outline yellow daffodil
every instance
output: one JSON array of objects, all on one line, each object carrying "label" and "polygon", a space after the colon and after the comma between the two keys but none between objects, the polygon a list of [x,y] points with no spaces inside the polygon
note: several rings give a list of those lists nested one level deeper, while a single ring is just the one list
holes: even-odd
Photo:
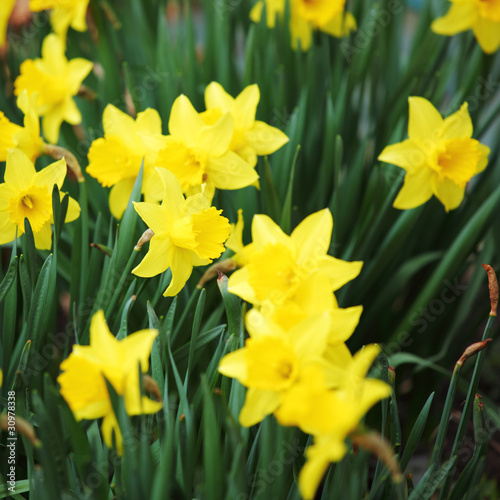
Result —
[{"label": "yellow daffodil", "polygon": [[50,34],[44,39],[42,47],[42,58],[32,60],[28,59],[21,64],[20,75],[15,82],[15,94],[20,95],[25,89],[30,96],[36,92],[38,93],[38,112],[42,118],[43,133],[48,142],[55,144],[58,140],[60,127],[63,121],[75,125],[81,123],[82,119],[81,114],[73,99],[78,92],[83,81],[92,69],[93,65],[90,61],[80,58],[76,58],[68,61],[65,56],[65,46],[63,40],[55,34]]},{"label": "yellow daffodil", "polygon": [[1,111],[0,114],[0,161],[5,161],[8,149],[17,148],[24,152],[33,162],[43,153],[44,143],[40,135],[40,126],[39,117],[37,111],[37,102],[38,96],[35,92],[30,98],[25,90],[17,99],[18,108],[22,110],[25,115],[24,120],[24,126],[20,126],[9,121]]},{"label": "yellow daffodil", "polygon": [[[33,231],[36,248],[44,250],[51,248],[51,223],[53,223],[52,198],[53,185],[57,185],[60,190],[67,172],[65,159],[60,160],[37,172],[31,160],[20,150],[14,149],[7,153],[4,184],[0,184],[0,245],[13,241],[16,236],[16,230],[18,237],[24,233],[24,221],[27,217]],[[74,199],[70,198],[65,222],[70,222],[78,218],[80,211],[78,203]]]},{"label": "yellow daffodil", "polygon": [[484,170],[487,166],[490,149],[472,138],[473,128],[468,109],[467,103],[463,104],[459,111],[444,119],[429,101],[420,97],[410,97],[409,102],[409,113],[408,140],[386,147],[379,156],[379,160],[396,165],[406,170],[404,184],[394,203],[394,207],[400,209],[409,209],[414,208],[426,202],[435,194],[447,211],[457,208],[461,203],[464,197],[466,185],[472,177]]},{"label": "yellow daffodil", "polygon": [[123,454],[122,438],[116,417],[112,407],[105,379],[112,385],[117,394],[123,396],[126,411],[130,415],[150,414],[158,412],[162,407],[162,403],[153,401],[145,396],[141,396],[139,374],[139,363],[142,373],[148,372],[150,354],[154,340],[158,334],[158,330],[141,330],[119,341],[111,334],[106,323],[103,311],[99,311],[92,317],[90,329],[90,346],[75,345],[70,355],[61,365],[62,372],[58,378],[62,395],[78,420],[103,418],[102,427],[103,436],[108,447],[112,446],[112,437],[114,432],[118,454]]},{"label": "yellow daffodil", "polygon": [[207,111],[201,114],[205,122],[210,125],[217,123],[228,111],[234,119],[234,129],[229,148],[240,156],[251,166],[255,166],[257,162],[257,156],[271,155],[290,140],[282,131],[261,121],[255,120],[256,109],[260,99],[259,87],[255,84],[248,86],[235,98],[226,93],[222,86],[216,82],[211,82],[205,90],[205,100]]},{"label": "yellow daffodil", "polygon": [[253,243],[245,246],[243,243],[243,234],[244,224],[243,213],[240,208],[238,211],[238,219],[236,223],[230,224],[231,229],[230,234],[225,244],[225,246],[234,252],[234,254],[231,258],[239,268],[247,263],[253,248]]},{"label": "yellow daffodil", "polygon": [[228,289],[248,302],[262,307],[263,303],[284,306],[300,300],[301,293],[310,287],[318,276],[326,277],[329,291],[334,292],[358,275],[362,266],[361,262],[346,262],[327,255],[329,249],[333,224],[332,216],[329,210],[325,209],[309,216],[297,226],[289,237],[267,215],[255,215],[252,224],[253,249],[245,266],[233,273],[228,282]]},{"label": "yellow daffodil", "polygon": [[318,315],[308,318],[287,332],[253,309],[246,319],[246,325],[250,335],[243,348],[226,355],[220,362],[219,373],[236,379],[248,388],[244,405],[240,413],[239,420],[242,425],[247,426],[254,425],[278,409],[286,395],[300,379],[303,369],[310,363],[321,358],[326,348],[330,323],[328,315]]},{"label": "yellow daffodil", "polygon": [[285,9],[285,0],[259,0],[252,9],[250,13],[250,17],[252,21],[256,23],[260,22],[260,21],[264,7],[265,5],[266,11],[266,23],[269,28],[274,28],[276,23],[276,17],[278,16],[282,17],[284,13]]},{"label": "yellow daffodil", "polygon": [[150,108],[138,114],[136,120],[111,104],[104,109],[103,118],[104,138],[99,138],[92,143],[88,154],[89,162],[87,173],[98,180],[105,187],[112,187],[109,198],[110,210],[114,217],[120,219],[124,213],[143,160],[144,160],[142,191],[147,202],[160,202],[162,189],[155,167],[155,161],[161,148],[165,146],[166,136],[162,135],[162,128],[161,119],[157,111]]},{"label": "yellow daffodil", "polygon": [[139,265],[133,270],[134,274],[143,277],[151,277],[159,274],[170,268],[172,272],[172,281],[164,293],[165,296],[174,296],[182,289],[192,272],[193,266],[205,265],[221,255],[224,250],[224,243],[230,232],[229,220],[221,216],[221,210],[211,207],[203,192],[184,199],[180,185],[174,174],[167,170],[159,168],[158,172],[164,188],[163,200],[161,205],[146,203],[134,203],[135,209],[154,234],[151,240],[148,253]]},{"label": "yellow daffodil", "polygon": [[464,31],[472,30],[483,51],[490,54],[498,50],[500,46],[500,0],[451,0],[451,5],[446,15],[435,20],[432,24],[431,28],[435,33],[443,35],[451,36]]},{"label": "yellow daffodil", "polygon": [[0,47],[6,43],[7,39],[7,29],[8,23],[16,2],[16,0],[2,0],[0,7]]},{"label": "yellow daffodil", "polygon": [[229,112],[225,113],[214,125],[207,125],[194,108],[186,96],[182,95],[174,101],[169,121],[169,129],[170,135],[167,139],[167,145],[159,154],[156,165],[170,170],[177,176],[184,192],[189,195],[199,192],[202,184],[206,184],[206,194],[210,200],[215,188],[222,189],[239,189],[253,184],[259,179],[255,169],[234,152],[229,150],[234,131],[234,120]]},{"label": "yellow daffodil", "polygon": [[[345,0],[316,0],[312,2],[308,0],[290,0],[290,29],[292,41],[292,46],[295,50],[300,46],[305,51],[310,48],[312,41],[312,34],[315,29],[339,38],[348,36],[350,32],[356,29],[356,22],[351,13],[345,11]],[[260,0],[252,10],[250,16],[254,22],[259,22],[265,5],[266,9],[267,27],[274,28],[276,16],[284,17],[285,1],[267,0]]]},{"label": "yellow daffodil", "polygon": [[30,0],[29,6],[31,11],[38,12],[44,10],[52,9],[50,18],[54,32],[64,39],[66,38],[67,31],[70,26],[77,31],[83,32],[87,30],[86,16],[89,0]]}]

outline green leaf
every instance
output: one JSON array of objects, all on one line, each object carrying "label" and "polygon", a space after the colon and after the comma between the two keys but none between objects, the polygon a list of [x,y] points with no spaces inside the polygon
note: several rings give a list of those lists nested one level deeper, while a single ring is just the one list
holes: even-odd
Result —
[{"label": "green leaf", "polygon": [[0,303],[4,300],[8,293],[11,288],[16,281],[17,276],[18,258],[16,255],[11,261],[7,270],[7,271],[0,284]]}]

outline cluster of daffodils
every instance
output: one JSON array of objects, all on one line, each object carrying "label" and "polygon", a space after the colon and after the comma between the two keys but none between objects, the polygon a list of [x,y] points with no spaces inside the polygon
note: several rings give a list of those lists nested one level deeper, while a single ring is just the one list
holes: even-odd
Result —
[{"label": "cluster of daffodils", "polygon": [[[347,36],[356,28],[356,22],[351,13],[345,11],[346,0],[317,0],[313,2],[309,0],[290,0],[290,29],[292,41],[292,47],[296,50],[299,46],[303,51],[307,50],[311,47],[313,31],[318,30],[339,38]],[[284,17],[286,8],[286,0],[259,0],[252,9],[250,16],[254,22],[259,22],[265,9],[267,27],[271,28],[275,26],[277,16],[281,21]]]},{"label": "cluster of daffodils", "polygon": [[457,208],[464,198],[466,186],[473,176],[483,171],[488,163],[489,148],[472,138],[473,128],[466,102],[456,113],[444,119],[429,101],[420,97],[410,97],[409,102],[409,114],[408,139],[400,143],[386,147],[379,156],[379,160],[399,166],[406,171],[403,187],[394,202],[394,206],[399,209],[409,209],[414,208],[428,201],[434,194],[448,211]]},{"label": "cluster of daffodils", "polygon": [[123,440],[115,413],[112,406],[106,381],[111,385],[116,393],[123,398],[126,411],[129,415],[152,414],[160,411],[163,406],[162,402],[154,401],[141,394],[141,388],[147,384],[140,382],[140,373],[144,374],[148,371],[149,359],[153,343],[158,334],[158,330],[144,330],[131,334],[119,342],[110,331],[106,323],[103,311],[99,311],[92,317],[90,329],[90,346],[75,345],[70,355],[61,365],[62,372],[58,378],[62,394],[75,416],[77,420],[102,418],[102,433],[107,446],[112,448],[115,443],[118,454],[123,454]]},{"label": "cluster of daffodils", "polygon": [[110,209],[115,217],[120,218],[128,202],[134,183],[144,158],[142,192],[147,202],[156,203],[162,199],[161,183],[155,167],[169,170],[177,177],[184,193],[188,196],[204,192],[208,200],[212,200],[215,189],[232,190],[258,184],[258,175],[255,169],[258,156],[270,155],[288,142],[288,137],[278,129],[255,119],[256,111],[260,98],[259,88],[255,84],[247,87],[235,98],[226,93],[220,84],[213,82],[205,89],[206,112],[198,113],[185,95],[179,96],[173,104],[168,123],[169,135],[162,135],[162,123],[159,115],[154,109],[148,109],[138,115],[136,120],[111,105],[105,109],[103,119],[104,137],[93,142],[89,152],[89,165],[86,171],[106,187],[112,187],[110,195]]},{"label": "cluster of daffodils", "polygon": [[360,274],[362,262],[345,262],[328,255],[333,224],[331,213],[326,209],[308,216],[288,237],[267,215],[256,215],[252,222],[252,243],[243,247],[241,239],[243,221],[239,219],[227,244],[237,252],[235,262],[240,267],[228,280],[228,290],[254,305],[244,318],[249,335],[244,347],[225,356],[220,362],[219,371],[224,375],[235,378],[248,388],[244,405],[239,416],[240,423],[246,427],[256,424],[272,413],[279,423],[286,426],[297,426],[314,437],[314,443],[306,452],[308,460],[299,477],[299,486],[304,499],[312,499],[329,464],[341,459],[348,450],[346,439],[357,430],[364,415],[378,401],[388,396],[391,389],[385,382],[367,377],[368,370],[379,352],[378,346],[370,345],[353,356],[345,344],[357,325],[362,311],[361,306],[344,309],[338,307],[334,292]]},{"label": "cluster of daffodils", "polygon": [[[81,32],[86,31],[87,27],[86,17],[88,5],[90,0],[29,0],[29,10],[33,12],[39,12],[45,10],[50,10],[50,18],[52,27],[55,33],[65,41],[67,33],[69,27]],[[0,47],[6,43],[7,26],[17,0],[2,0],[0,7]]]}]

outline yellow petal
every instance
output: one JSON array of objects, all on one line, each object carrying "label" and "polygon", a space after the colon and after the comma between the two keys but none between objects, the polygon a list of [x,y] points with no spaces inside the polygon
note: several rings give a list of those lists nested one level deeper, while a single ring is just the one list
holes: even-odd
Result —
[{"label": "yellow petal", "polygon": [[147,108],[145,111],[138,113],[136,121],[136,125],[138,130],[142,132],[146,132],[153,135],[160,134],[162,133],[162,126],[161,119],[159,113],[155,110],[151,108]]},{"label": "yellow petal", "polygon": [[129,145],[134,144],[136,133],[136,125],[133,118],[116,107],[114,105],[108,104],[103,113],[103,128],[106,135],[115,135],[120,137],[123,141],[125,145]]},{"label": "yellow petal", "polygon": [[329,209],[325,209],[308,216],[292,231],[291,238],[297,249],[297,262],[301,265],[312,261],[318,256],[322,256],[326,255],[330,246],[333,224],[333,219]]},{"label": "yellow petal", "polygon": [[457,138],[468,138],[472,137],[473,131],[473,127],[469,112],[468,111],[468,103],[466,102],[461,106],[460,110],[454,113],[445,119],[440,134],[443,140],[447,140]]},{"label": "yellow petal", "polygon": [[331,319],[331,325],[328,342],[332,344],[335,344],[347,341],[353,333],[359,322],[363,310],[363,306],[356,306],[344,309],[340,308],[335,308],[330,311]]},{"label": "yellow petal", "polygon": [[348,262],[329,256],[318,258],[318,272],[325,274],[329,279],[333,291],[335,291],[358,276],[364,263],[362,262]]},{"label": "yellow petal", "polygon": [[205,125],[202,119],[194,108],[189,100],[185,95],[180,95],[174,102],[172,107],[168,126],[170,134],[182,140],[188,145],[196,144],[196,141]]},{"label": "yellow petal", "polygon": [[200,133],[197,146],[204,151],[210,156],[219,157],[227,151],[233,134],[234,126],[234,121],[230,113],[226,113],[217,123],[211,126],[204,126]]},{"label": "yellow petal", "polygon": [[247,302],[254,304],[258,303],[255,291],[250,285],[249,282],[250,276],[249,278],[248,268],[244,267],[236,271],[229,277],[228,286],[228,291],[233,294],[237,295]]},{"label": "yellow petal", "polygon": [[16,142],[14,138],[19,132],[23,130],[20,126],[9,121],[2,111],[0,113],[0,161],[6,161],[7,150],[16,147]]},{"label": "yellow petal", "polygon": [[419,206],[426,202],[431,198],[433,193],[431,185],[432,180],[435,175],[431,169],[425,165],[420,168],[412,172],[414,173],[407,172],[405,176],[403,188],[399,192],[394,202],[394,207],[401,210],[411,209]]},{"label": "yellow petal", "polygon": [[321,27],[320,30],[338,38],[341,38],[349,35],[352,31],[356,30],[357,24],[355,19],[353,15],[349,12],[342,12],[333,17],[331,21]]},{"label": "yellow petal", "polygon": [[[264,6],[264,2],[263,0],[259,0],[252,8],[250,14],[250,18],[253,22],[258,23],[259,23],[261,18]],[[267,26],[271,28],[275,26]]]},{"label": "yellow petal", "polygon": [[6,161],[6,168],[4,178],[5,183],[17,191],[25,190],[31,183],[36,171],[32,162],[26,155],[25,153],[17,149],[8,150]]},{"label": "yellow petal", "polygon": [[410,172],[414,171],[419,167],[424,164],[426,157],[424,153],[413,140],[409,139],[399,143],[388,146],[381,153],[378,158],[380,161],[398,166]]},{"label": "yellow petal", "polygon": [[167,235],[170,230],[171,220],[171,216],[167,208],[163,205],[159,205],[143,202],[138,203],[134,201],[134,207],[136,211],[150,229],[154,232],[156,236],[162,238]]},{"label": "yellow petal", "polygon": [[490,148],[480,143],[478,143],[478,149],[480,150],[481,154],[481,158],[478,165],[478,169],[477,172],[479,173],[483,171],[486,167],[488,164],[488,157],[491,152]]},{"label": "yellow petal", "polygon": [[436,131],[438,129],[442,126],[443,120],[441,116],[434,106],[427,100],[421,97],[409,97],[409,119],[408,134],[410,139],[419,139],[424,140],[435,137]]},{"label": "yellow petal", "polygon": [[83,81],[93,69],[93,64],[92,62],[82,58],[76,58],[68,61],[67,65],[68,69],[68,77],[67,82],[69,86],[70,91],[72,95],[76,95]]},{"label": "yellow petal", "polygon": [[43,63],[52,74],[60,74],[62,68],[66,67],[67,61],[65,54],[65,44],[62,38],[55,34],[49,34],[44,38],[42,45],[42,55]]},{"label": "yellow petal", "polygon": [[260,92],[257,83],[246,87],[236,98],[231,112],[235,120],[235,126],[239,129],[248,130],[252,128],[254,124],[257,107],[260,100]]},{"label": "yellow petal", "polygon": [[242,426],[249,427],[258,423],[264,419],[268,415],[272,414],[280,404],[281,398],[279,393],[272,391],[249,388],[246,395],[245,403],[239,415],[239,421]]},{"label": "yellow petal", "polygon": [[54,144],[58,142],[60,130],[61,125],[64,120],[64,109],[62,105],[54,107],[48,113],[44,115],[42,119],[42,123],[43,133],[45,138],[49,143]]},{"label": "yellow petal", "polygon": [[220,84],[216,82],[212,82],[205,88],[205,103],[207,110],[215,108],[220,108],[221,112],[226,112],[230,111],[232,107],[234,102],[234,98],[228,94]]},{"label": "yellow petal", "polygon": [[488,54],[492,54],[500,48],[500,22],[481,17],[478,17],[473,26],[474,33],[483,51]]},{"label": "yellow petal", "polygon": [[170,239],[166,238],[159,238],[155,235],[150,241],[149,249],[146,255],[139,265],[132,270],[132,273],[141,277],[151,277],[163,273],[169,267],[168,256],[172,246]]},{"label": "yellow petal", "polygon": [[139,331],[135,332],[119,342],[119,347],[122,352],[123,360],[124,360],[122,366],[124,372],[138,371],[138,367],[140,362],[142,372],[147,373],[149,366],[149,359],[153,344],[155,339],[158,335],[158,330],[149,329]]},{"label": "yellow petal", "polygon": [[6,36],[8,23],[13,9],[16,2],[16,0],[2,0],[2,6],[0,9],[0,46],[4,45],[6,41]]},{"label": "yellow petal", "polygon": [[259,121],[255,121],[251,129],[244,134],[249,146],[255,150],[256,154],[260,156],[272,154],[279,149],[289,141],[289,139],[282,131],[263,122]]},{"label": "yellow petal", "polygon": [[243,384],[245,384],[247,377],[247,366],[244,349],[240,349],[224,356],[221,360],[219,364],[218,371],[223,375],[228,377],[235,378]]},{"label": "yellow petal", "polygon": [[310,48],[312,41],[312,30],[313,32],[312,24],[308,21],[301,18],[301,17],[292,15],[291,17],[290,26],[292,42],[292,49],[297,50],[300,42],[300,47],[302,51],[306,51]]},{"label": "yellow petal", "polygon": [[456,184],[446,177],[442,181],[438,181],[437,178],[433,180],[432,189],[435,195],[441,202],[444,206],[447,212],[456,208],[461,204],[465,194],[465,187],[461,187]]},{"label": "yellow petal", "polygon": [[113,434],[115,439],[116,445],[116,450],[118,455],[123,455],[123,438],[115,415],[112,409],[108,413],[103,420],[101,429],[106,444],[111,450],[113,446]]},{"label": "yellow petal", "polygon": [[110,365],[120,365],[122,361],[119,357],[118,348],[118,342],[115,337],[111,334],[106,321],[103,310],[99,310],[91,317],[90,332],[90,344],[93,351],[98,354],[100,359],[104,362],[109,362]]},{"label": "yellow petal", "polygon": [[175,296],[180,292],[191,275],[193,267],[190,260],[188,251],[174,247],[170,249],[168,260],[172,273],[172,281],[164,293],[163,296]]},{"label": "yellow petal", "polygon": [[216,188],[229,190],[240,189],[251,185],[257,181],[259,177],[255,169],[248,164],[236,154],[230,151],[228,151],[218,158],[213,157],[208,160],[207,167],[207,181],[213,184]]},{"label": "yellow petal", "polygon": [[32,182],[37,185],[42,186],[46,186],[52,193],[53,186],[57,185],[60,190],[66,176],[67,170],[66,161],[63,157],[63,159],[59,160],[44,168],[40,171],[35,174]]},{"label": "yellow petal", "polygon": [[290,237],[285,234],[282,230],[268,215],[258,214],[254,216],[252,223],[252,239],[254,244],[258,250],[262,250],[267,245],[281,244],[288,248],[292,247]]},{"label": "yellow petal", "polygon": [[34,239],[36,248],[40,250],[50,250],[52,245],[52,233],[50,220],[44,224],[40,230],[34,233]]},{"label": "yellow petal", "polygon": [[327,312],[311,316],[292,328],[288,333],[288,335],[292,342],[296,350],[298,356],[303,360],[315,357],[321,357],[325,351],[331,326],[331,317]]},{"label": "yellow petal", "polygon": [[478,10],[475,2],[468,1],[464,2],[453,2],[446,15],[435,20],[431,26],[432,31],[438,34],[451,36],[463,31],[471,29],[478,14]]},{"label": "yellow petal", "polygon": [[[17,226],[10,219],[6,209],[0,209],[0,245],[11,242],[15,239]],[[0,184],[0,204],[3,204],[2,195],[3,187],[6,184]],[[18,236],[23,233],[18,231]]]},{"label": "yellow petal", "polygon": [[178,214],[182,205],[184,204],[185,199],[182,193],[182,189],[178,179],[171,171],[164,168],[156,168],[157,172],[163,185],[163,199],[162,204],[173,214]]},{"label": "yellow petal", "polygon": [[[81,210],[81,209],[78,202],[71,197],[69,197],[68,204],[68,208],[65,220],[65,224],[71,222],[75,220],[79,217]],[[61,200],[64,195],[64,193],[61,193]]]},{"label": "yellow petal", "polygon": [[135,182],[135,178],[128,178],[120,181],[111,189],[109,197],[109,204],[111,213],[116,219],[120,220],[124,213],[128,204]]}]

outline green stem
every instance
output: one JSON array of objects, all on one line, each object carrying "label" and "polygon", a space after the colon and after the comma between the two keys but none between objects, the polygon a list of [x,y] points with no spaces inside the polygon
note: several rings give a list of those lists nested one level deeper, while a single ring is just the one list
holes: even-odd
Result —
[{"label": "green stem", "polygon": [[[483,366],[486,353],[486,348],[478,354],[474,368],[474,369],[466,400],[453,446],[450,457],[456,456],[462,445],[465,433],[471,414],[473,408],[473,404]],[[439,498],[440,500],[446,498],[450,489],[456,467],[456,462],[447,476],[442,488]],[[490,316],[485,328],[482,339],[483,341],[488,337],[496,316]]]}]

